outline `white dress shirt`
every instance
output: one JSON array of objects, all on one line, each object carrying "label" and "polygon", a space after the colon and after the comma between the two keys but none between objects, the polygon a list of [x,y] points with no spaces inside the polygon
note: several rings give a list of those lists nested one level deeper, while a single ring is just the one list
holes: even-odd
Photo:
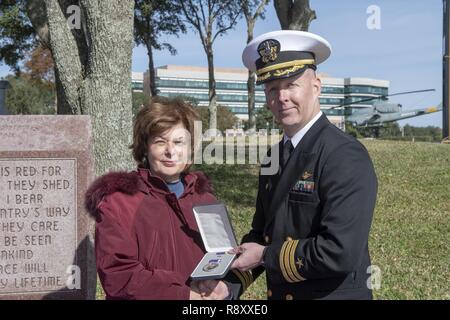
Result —
[{"label": "white dress shirt", "polygon": [[290,138],[284,134],[284,142],[282,143],[285,143],[290,139],[293,145],[294,149],[296,149],[295,148],[304,136],[313,125],[321,116],[324,113],[321,111],[312,119],[300,130],[291,138]]}]

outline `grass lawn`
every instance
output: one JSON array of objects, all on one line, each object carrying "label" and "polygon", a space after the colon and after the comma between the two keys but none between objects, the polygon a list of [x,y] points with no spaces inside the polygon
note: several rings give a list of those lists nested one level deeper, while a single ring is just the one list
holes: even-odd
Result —
[{"label": "grass lawn", "polygon": [[[374,291],[374,299],[450,299],[450,145],[372,140],[366,140],[362,143],[367,147],[375,165],[379,184],[378,199],[370,236],[369,244],[373,265],[378,266],[381,272],[381,288]],[[258,165],[202,165],[197,167],[207,173],[212,180],[217,197],[226,203],[230,213],[238,240],[249,230],[254,211],[258,174]],[[265,279],[262,275],[247,291],[241,299],[266,299]],[[99,283],[97,297],[104,298]]]}]

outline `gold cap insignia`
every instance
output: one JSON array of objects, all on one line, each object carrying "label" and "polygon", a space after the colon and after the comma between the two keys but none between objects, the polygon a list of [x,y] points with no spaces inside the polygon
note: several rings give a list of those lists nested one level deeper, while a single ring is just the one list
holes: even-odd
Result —
[{"label": "gold cap insignia", "polygon": [[276,60],[280,51],[280,43],[276,40],[272,39],[268,39],[260,43],[257,50],[262,59],[263,63],[268,63],[269,61],[272,62]]}]

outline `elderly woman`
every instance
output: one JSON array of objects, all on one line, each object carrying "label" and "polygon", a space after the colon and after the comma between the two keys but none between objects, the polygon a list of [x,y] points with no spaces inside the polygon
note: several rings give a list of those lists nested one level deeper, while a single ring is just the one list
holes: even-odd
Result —
[{"label": "elderly woman", "polygon": [[192,210],[193,206],[203,204],[216,202],[209,183],[202,172],[189,172],[194,143],[194,121],[199,118],[192,108],[181,100],[174,99],[153,98],[151,103],[140,110],[136,117],[134,125],[134,139],[131,147],[134,158],[138,164],[137,171],[109,173],[95,181],[86,193],[86,206],[96,219],[95,249],[98,274],[107,299],[213,299],[236,298],[250,281],[249,274],[235,270],[228,274],[225,281],[190,282],[189,276],[203,256],[205,251]]}]

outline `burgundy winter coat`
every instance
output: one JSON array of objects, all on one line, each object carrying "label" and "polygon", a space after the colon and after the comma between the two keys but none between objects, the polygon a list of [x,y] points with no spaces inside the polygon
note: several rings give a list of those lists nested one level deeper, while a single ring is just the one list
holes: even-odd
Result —
[{"label": "burgundy winter coat", "polygon": [[[86,208],[96,219],[95,247],[97,270],[107,299],[189,299],[189,276],[203,256],[205,251],[192,210],[192,206],[217,202],[207,178],[200,172],[192,172],[183,176],[185,190],[179,199],[171,193],[162,179],[151,175],[148,169],[138,168],[139,171],[110,173],[96,180],[91,186],[86,194]],[[241,273],[234,271],[229,278],[231,282],[240,284],[235,294],[241,294],[240,283],[245,288],[250,282],[249,273]]]}]

